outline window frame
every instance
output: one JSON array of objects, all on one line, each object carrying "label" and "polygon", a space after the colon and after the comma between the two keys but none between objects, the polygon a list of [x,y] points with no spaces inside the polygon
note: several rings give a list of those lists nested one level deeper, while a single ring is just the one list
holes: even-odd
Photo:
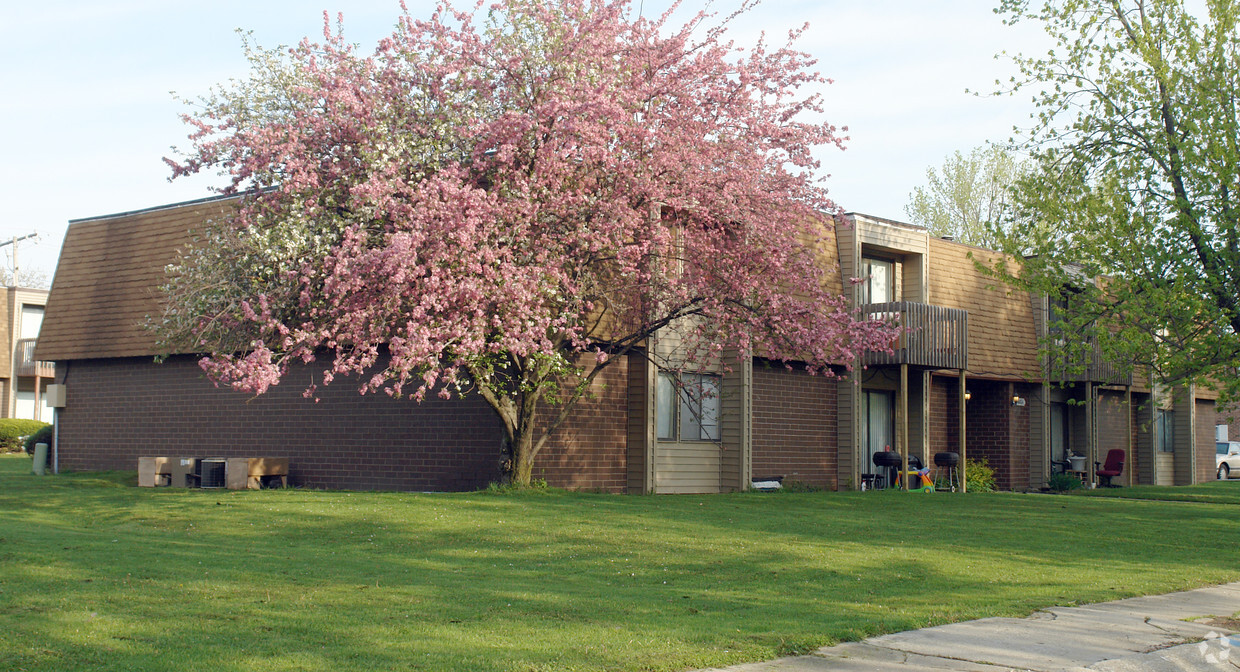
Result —
[{"label": "window frame", "polygon": [[[895,302],[897,298],[896,284],[897,260],[885,257],[866,254],[862,256],[861,263],[862,268],[861,299],[861,305]],[[890,298],[885,301],[874,301],[874,277],[872,265],[876,263],[881,264],[887,269],[887,281],[884,288]]]},{"label": "window frame", "polygon": [[[680,373],[660,369],[656,389],[656,440],[666,442],[695,443],[717,443],[721,441],[723,377],[719,374],[709,373]],[[666,398],[669,390],[675,391],[675,402],[669,405]],[[714,386],[711,395],[703,392],[707,385]],[[713,419],[713,423],[702,422],[708,418]],[[692,393],[695,389],[700,391],[696,396]]]},{"label": "window frame", "polygon": [[1173,410],[1157,409],[1155,414],[1154,431],[1154,437],[1155,451],[1165,453],[1176,453],[1175,440],[1175,414]]}]

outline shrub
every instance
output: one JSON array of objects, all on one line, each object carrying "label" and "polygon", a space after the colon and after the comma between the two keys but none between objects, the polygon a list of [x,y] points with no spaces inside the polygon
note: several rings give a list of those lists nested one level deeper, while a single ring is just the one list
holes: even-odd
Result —
[{"label": "shrub", "polygon": [[801,481],[794,479],[786,479],[782,481],[781,488],[775,492],[798,493],[802,493],[821,492],[823,488]]},{"label": "shrub", "polygon": [[965,461],[966,483],[968,492],[995,492],[997,483],[994,471],[989,465],[985,458],[975,459],[970,458]]},{"label": "shrub", "polygon": [[24,446],[25,450],[28,454],[33,455],[36,443],[46,443],[50,446],[53,440],[53,433],[54,427],[51,425],[46,425],[27,437]]},{"label": "shrub", "polygon": [[1082,481],[1078,478],[1067,474],[1059,473],[1051,476],[1048,482],[1049,489],[1056,492],[1064,492],[1079,489],[1083,487]]},{"label": "shrub", "polygon": [[42,428],[51,426],[46,423],[32,420],[9,418],[2,418],[0,422],[0,452],[19,452],[22,447],[21,439],[36,432]]}]

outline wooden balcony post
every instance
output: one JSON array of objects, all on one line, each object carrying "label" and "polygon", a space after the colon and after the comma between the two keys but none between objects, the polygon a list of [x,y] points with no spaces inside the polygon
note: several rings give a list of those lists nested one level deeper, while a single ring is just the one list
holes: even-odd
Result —
[{"label": "wooden balcony post", "polygon": [[967,493],[967,482],[966,463],[967,459],[966,444],[966,371],[961,368],[959,378],[958,400],[959,398],[958,411],[959,433],[958,444],[960,479],[960,489],[961,493]]},{"label": "wooden balcony post", "polygon": [[898,411],[897,442],[901,455],[902,464],[900,477],[902,486],[907,489],[907,477],[909,457],[908,434],[908,364],[900,364],[900,373]]},{"label": "wooden balcony post", "polygon": [[1135,464],[1133,460],[1134,448],[1134,436],[1132,402],[1132,390],[1131,386],[1127,386],[1125,392],[1125,406],[1127,438],[1125,445],[1126,485],[1132,485],[1136,484],[1134,468]]},{"label": "wooden balcony post", "polygon": [[1087,454],[1086,458],[1087,473],[1089,484],[1093,484],[1095,480],[1095,461],[1097,457],[1096,417],[1097,405],[1094,392],[1094,384],[1090,381],[1085,382],[1086,409],[1085,417],[1086,427]]}]

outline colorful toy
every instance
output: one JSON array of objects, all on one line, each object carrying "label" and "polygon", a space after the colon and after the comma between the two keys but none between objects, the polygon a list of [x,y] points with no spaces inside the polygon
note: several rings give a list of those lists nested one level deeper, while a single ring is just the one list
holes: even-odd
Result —
[{"label": "colorful toy", "polygon": [[[919,470],[911,470],[904,472],[906,477],[916,475],[920,478],[921,487],[909,489],[909,492],[920,492],[931,493],[935,492],[933,483],[929,477],[929,467],[925,467]],[[905,479],[901,479],[900,487],[907,487],[907,483]]]}]

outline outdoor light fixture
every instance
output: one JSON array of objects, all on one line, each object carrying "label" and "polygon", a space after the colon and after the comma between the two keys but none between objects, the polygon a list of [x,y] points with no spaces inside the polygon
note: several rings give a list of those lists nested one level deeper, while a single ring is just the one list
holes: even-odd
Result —
[{"label": "outdoor light fixture", "polygon": [[972,395],[971,396],[971,391],[966,390],[964,397],[966,402],[970,400]]},{"label": "outdoor light fixture", "polygon": [[1020,406],[1022,407],[1026,405],[1026,400],[1018,395],[1014,395],[1012,398],[1012,406]]}]

